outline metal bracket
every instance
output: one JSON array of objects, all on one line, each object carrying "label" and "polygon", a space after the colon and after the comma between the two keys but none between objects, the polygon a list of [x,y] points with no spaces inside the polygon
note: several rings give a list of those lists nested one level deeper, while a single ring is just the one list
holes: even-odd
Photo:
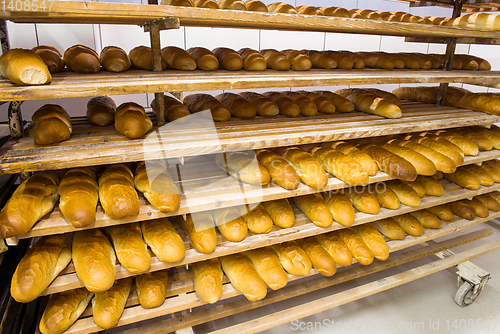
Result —
[{"label": "metal bracket", "polygon": [[21,112],[20,106],[25,101],[11,101],[9,105],[8,112],[8,118],[9,126],[11,137],[16,138],[23,137],[24,127]]},{"label": "metal bracket", "polygon": [[158,24],[159,30],[163,30],[178,29],[180,28],[180,19],[177,17],[166,17],[166,18],[154,20],[150,22],[146,22],[139,25],[144,28],[144,32],[150,32],[151,30],[151,24]]}]

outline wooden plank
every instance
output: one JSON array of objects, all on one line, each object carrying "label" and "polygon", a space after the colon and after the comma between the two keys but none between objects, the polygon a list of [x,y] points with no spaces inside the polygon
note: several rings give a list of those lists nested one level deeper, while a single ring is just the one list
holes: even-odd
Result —
[{"label": "wooden plank", "polygon": [[[186,256],[182,261],[175,263],[166,263],[159,261],[156,257],[152,257],[151,268],[147,271],[151,272],[174,267],[181,266],[205,260],[280,243],[287,241],[299,239],[332,231],[344,228],[345,227],[335,222],[332,226],[325,228],[319,227],[311,223],[311,221],[296,209],[296,221],[293,227],[286,229],[280,229],[275,226],[272,231],[266,234],[254,234],[250,233],[243,241],[236,243],[224,240],[218,244],[214,252],[207,254],[203,254],[188,246],[186,252]],[[484,188],[479,190],[481,192],[461,190],[451,191],[448,196],[443,195],[439,198],[423,198],[420,206],[416,208],[412,207],[404,206],[397,210],[381,209],[380,213],[375,215],[356,213],[354,226],[430,207],[473,196],[480,193],[486,193],[493,190]],[[69,269],[60,274],[42,294],[45,295],[77,288],[83,286],[77,276],[74,272],[74,268],[70,265]],[[116,279],[134,276],[118,263],[116,266]],[[492,213],[487,220],[500,216],[500,213]],[[446,228],[454,228],[452,224],[447,224]],[[185,238],[185,244],[190,242]],[[499,184],[494,190],[500,188]]]},{"label": "wooden plank", "polygon": [[406,70],[381,70],[373,69],[351,70],[324,70],[316,69],[305,72],[301,71],[278,71],[268,70],[260,72],[244,71],[226,71],[220,70],[212,72],[196,71],[181,71],[169,70],[157,73],[151,71],[131,70],[121,73],[111,73],[103,71],[96,74],[78,74],[67,71],[55,74],[50,85],[32,86],[18,86],[5,79],[0,79],[0,101],[16,101],[89,96],[135,94],[142,93],[158,93],[170,91],[190,91],[290,87],[354,85],[377,84],[424,83],[462,83],[500,88],[499,75],[498,71],[458,71],[422,70],[418,71]]},{"label": "wooden plank", "polygon": [[[457,44],[472,44],[495,45],[500,45],[500,38],[491,39],[489,38],[473,37],[475,38],[467,37],[463,37],[461,38],[457,38],[456,41]],[[447,38],[433,37],[406,37],[405,42],[430,43],[447,44]],[[483,86],[480,82],[476,84]],[[488,84],[484,85],[488,87]]]}]

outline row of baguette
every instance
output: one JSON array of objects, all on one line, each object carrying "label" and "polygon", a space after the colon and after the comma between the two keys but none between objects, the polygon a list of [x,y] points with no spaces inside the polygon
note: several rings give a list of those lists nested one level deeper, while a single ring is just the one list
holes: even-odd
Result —
[{"label": "row of baguette", "polygon": [[[442,68],[445,56],[437,54],[369,52],[294,50],[278,51],[274,49],[267,49],[259,51],[248,48],[243,48],[237,51],[224,47],[217,48],[212,51],[203,47],[195,47],[185,50],[178,47],[170,46],[161,49],[161,60],[162,70],[168,69],[188,71],[196,70],[213,71],[219,69],[234,70],[261,71],[268,69],[283,71],[291,70],[306,71],[312,68],[327,69],[359,69],[365,67],[387,69],[433,69]],[[133,48],[128,54],[118,46],[106,46],[99,55],[91,48],[78,44],[67,49],[63,56],[55,47],[42,45],[29,49],[11,49],[0,56],[0,74],[19,85],[36,85],[48,83],[52,80],[51,73],[61,72],[65,66],[70,70],[79,73],[97,73],[103,68],[111,72],[122,72],[132,68],[153,70],[152,52],[151,48],[143,45]],[[472,70],[491,70],[491,64],[486,60],[472,55],[454,55],[453,69]]]},{"label": "row of baguette", "polygon": [[[431,176],[438,174],[468,189],[478,189],[480,185],[492,185],[494,181],[500,179],[495,161],[483,163],[483,167],[474,165],[460,167],[465,155],[476,155],[480,152],[500,147],[500,134],[497,128],[487,129],[479,127],[434,132],[398,138],[381,138],[348,142],[337,142],[265,150],[219,154],[215,156],[215,164],[229,175],[246,183],[262,186],[272,182],[288,190],[296,189],[301,181],[314,189],[322,189],[328,182],[328,173],[351,186],[366,186],[369,182],[369,177],[381,170],[393,178],[408,182],[416,181],[418,175]],[[114,220],[137,215],[140,209],[137,188],[153,206],[163,213],[173,212],[180,207],[179,190],[163,161],[139,162],[134,174],[126,165],[114,165],[107,167],[97,181],[96,170],[91,168],[79,168],[68,171],[60,183],[57,174],[50,172],[38,173],[21,184],[0,212],[0,237],[7,238],[26,233],[33,225],[54,208],[60,195],[59,208],[72,225],[79,228],[91,225],[95,220],[98,200],[107,216]]]},{"label": "row of baguette", "polygon": [[[288,282],[287,273],[296,276],[307,276],[313,268],[321,274],[328,277],[334,275],[338,266],[349,266],[355,260],[362,265],[369,265],[375,258],[383,261],[389,257],[389,249],[383,236],[389,239],[401,240],[408,234],[414,236],[422,235],[424,228],[441,228],[441,220],[449,221],[453,219],[453,213],[470,220],[476,217],[488,217],[490,206],[493,211],[500,211],[500,203],[493,198],[500,199],[500,192],[482,195],[470,202],[459,201],[422,211],[414,215],[407,214],[307,238],[204,261],[193,264],[194,288],[197,297],[204,303],[215,303],[221,298],[224,273],[235,289],[251,301],[258,301],[266,296],[268,287],[274,290],[284,287]],[[68,235],[43,237],[30,250],[21,261],[12,279],[11,290],[13,296],[25,296],[27,287],[37,278],[44,277],[45,273],[59,270],[62,264],[72,259],[79,277],[79,270],[83,269],[92,271],[97,268],[96,261],[102,261],[101,270],[107,267],[114,272],[114,266],[109,266],[108,259],[114,259],[114,252],[108,240],[99,230],[77,232],[73,239]],[[71,326],[84,311],[92,298],[93,318],[97,325],[106,329],[116,326],[124,309],[132,287],[133,277],[112,281],[107,291],[95,291],[88,287],[64,292],[52,296],[41,319],[40,329],[43,334],[61,333]],[[134,277],[139,304],[146,309],[161,306],[165,302],[168,277],[167,269]],[[40,260],[44,256],[49,267],[37,277],[32,274],[32,263]],[[85,261],[85,256],[94,258],[94,268],[80,267]],[[62,311],[69,312],[70,316],[61,319],[57,314]],[[47,253],[53,254],[51,259],[47,260]],[[100,251],[94,251],[96,244]]]}]

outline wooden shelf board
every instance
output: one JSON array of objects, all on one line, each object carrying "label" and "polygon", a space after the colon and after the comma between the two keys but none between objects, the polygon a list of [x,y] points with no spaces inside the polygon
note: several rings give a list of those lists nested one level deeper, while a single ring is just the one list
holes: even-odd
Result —
[{"label": "wooden shelf board", "polygon": [[[155,318],[161,316],[204,305],[204,303],[197,298],[195,292],[191,292],[169,298],[160,306],[152,309],[145,309],[138,305],[129,307],[125,309],[117,326],[121,326],[140,321]],[[489,220],[496,217],[500,216],[500,213],[493,213],[489,218],[477,218],[470,221],[463,219],[459,219],[455,217],[454,221],[445,225],[440,230],[434,230],[426,229],[423,235],[416,237],[406,236],[405,240],[397,241],[388,241],[388,243],[391,253],[400,250],[414,246],[430,240],[445,236],[460,230],[468,228]],[[69,334],[79,334],[102,330],[93,321],[92,316],[86,318],[80,319],[66,332]],[[229,282],[223,285],[223,291],[221,300],[228,299],[240,295],[240,294]],[[136,297],[134,293],[130,296],[130,303],[134,305]],[[289,274],[289,281],[297,280],[304,277],[295,277]],[[313,270],[310,274],[317,274]],[[334,274],[333,279],[336,279]]]},{"label": "wooden shelf board", "polygon": [[4,78],[0,79],[0,101],[15,101],[94,96],[105,95],[118,95],[144,93],[155,93],[177,91],[224,90],[235,89],[320,86],[415,83],[462,83],[500,88],[500,73],[496,71],[468,71],[456,70],[452,71],[432,70],[380,70],[376,69],[346,70],[335,69],[331,70],[314,69],[309,71],[276,71],[272,70],[260,71],[229,71],[225,70],[209,71],[181,71],[169,70],[158,73],[142,70],[131,70],[120,73],[112,73],[104,71],[94,74],[82,74],[66,71],[54,75],[50,84],[35,86],[22,86],[16,85]]},{"label": "wooden shelf board", "polygon": [[167,125],[159,130],[156,128],[143,139],[130,140],[117,132],[111,127],[105,128],[81,126],[75,126],[73,135],[69,140],[53,145],[40,147],[34,144],[31,137],[9,140],[0,151],[0,174],[27,171],[52,170],[97,165],[205,155],[233,149],[252,149],[267,148],[360,138],[475,125],[487,126],[500,121],[500,117],[478,112],[450,107],[439,107],[417,103],[403,103],[403,117],[399,119],[386,119],[382,117],[359,112],[294,118],[279,117],[271,118],[258,117],[251,120],[239,120],[215,123],[215,130],[208,125],[206,129],[195,128],[173,129]]},{"label": "wooden shelf board", "polygon": [[429,36],[452,37],[468,36],[473,37],[489,37],[494,38],[498,36],[498,32],[468,30],[451,27],[406,23],[307,15],[295,14],[268,13],[245,11],[223,10],[216,10],[201,8],[166,6],[155,6],[134,4],[114,3],[63,1],[55,1],[50,10],[42,11],[0,11],[0,18],[20,23],[60,23],[115,24],[140,24],[145,22],[168,17],[179,17],[181,26],[198,26],[263,29],[354,33],[401,36]]},{"label": "wooden shelf board", "polygon": [[[314,225],[305,215],[295,208],[296,221],[293,227],[284,229],[274,226],[270,233],[264,234],[257,234],[249,233],[245,239],[240,242],[230,242],[219,236],[219,241],[214,252],[209,254],[202,254],[192,248],[188,238],[181,228],[176,220],[171,220],[177,227],[186,245],[186,255],[182,261],[174,263],[165,263],[160,261],[153,255],[149,272],[181,266],[209,259],[284,242],[303,238],[345,228],[336,222],[331,226],[325,228]],[[478,190],[466,190],[452,183],[442,180],[446,192],[440,197],[425,197],[421,199],[421,204],[417,207],[411,207],[403,205],[397,210],[381,209],[377,215],[367,214],[359,212],[356,213],[354,226],[423,209],[490,192],[500,189],[500,184],[496,184],[490,187],[482,187]],[[71,263],[52,283],[41,295],[46,295],[77,288],[83,286],[74,271],[74,267]],[[116,278],[119,279],[134,276],[118,263],[116,269]]]},{"label": "wooden shelf board", "polygon": [[[209,181],[214,183],[204,188],[185,189],[189,181],[182,181],[184,191],[181,195],[181,207],[176,211],[165,214],[150,205],[144,197],[140,196],[141,207],[138,215],[120,220],[110,219],[103,211],[100,205],[98,205],[95,223],[82,229],[91,229],[123,224],[127,223],[181,215],[191,213],[212,210],[234,206],[268,201],[277,199],[288,198],[320,192],[337,190],[349,187],[345,183],[330,175],[328,184],[321,190],[312,188],[302,183],[294,190],[287,190],[273,183],[262,188],[245,185],[245,193],[241,193],[241,185],[232,178],[224,178],[225,182],[220,181],[219,177],[209,177],[213,171],[221,175],[213,160],[209,162],[196,164],[193,168],[197,169],[202,164],[206,174],[201,175],[200,185]],[[43,218],[26,234],[18,236],[22,239],[46,235],[58,234],[78,231],[83,228],[76,228],[64,218],[57,206],[53,212]],[[489,160],[500,158],[500,150],[482,151],[478,156],[466,156],[463,164],[472,164]],[[388,175],[379,171],[376,176],[370,177],[370,184],[386,181],[392,178]]]}]

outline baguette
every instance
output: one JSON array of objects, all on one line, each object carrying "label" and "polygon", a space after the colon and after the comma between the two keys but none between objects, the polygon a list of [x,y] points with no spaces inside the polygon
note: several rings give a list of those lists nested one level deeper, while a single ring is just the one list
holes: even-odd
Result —
[{"label": "baguette", "polygon": [[442,185],[435,179],[433,177],[419,176],[418,176],[416,181],[420,183],[425,189],[425,194],[429,196],[435,196],[439,197],[440,196],[444,193],[444,189]]},{"label": "baguette", "polygon": [[500,15],[484,13],[478,13],[467,14],[463,16],[451,19],[447,22],[446,26],[451,26],[463,28],[485,30],[500,30]]},{"label": "baguette", "polygon": [[473,174],[479,181],[482,186],[491,186],[495,183],[492,177],[485,169],[480,166],[473,164],[469,165],[460,167],[460,169],[463,169]]},{"label": "baguette", "polygon": [[474,197],[474,198],[482,202],[487,208],[489,210],[496,212],[500,211],[500,203],[490,195],[488,194],[484,194]]},{"label": "baguette", "polygon": [[335,58],[333,57],[328,53],[323,52],[314,50],[302,50],[310,59],[313,68],[326,69],[333,69],[337,68],[337,62]]},{"label": "baguette", "polygon": [[335,104],[329,99],[321,94],[310,91],[306,91],[302,90],[296,92],[304,95],[310,98],[316,105],[319,112],[329,114],[335,113]]},{"label": "baguette", "polygon": [[94,299],[92,301],[92,307],[93,319],[96,325],[100,326],[101,328],[108,329],[116,326],[123,312],[130,293],[133,278],[129,277],[116,281],[114,285],[108,290],[104,292],[96,292]]},{"label": "baguette", "polygon": [[151,257],[147,250],[147,246],[144,242],[141,230],[139,223],[132,223],[130,224],[111,226],[107,228],[107,232],[111,239],[118,259],[122,266],[130,272],[130,273],[135,274],[143,273],[149,269],[151,264]]},{"label": "baguette", "polygon": [[185,256],[185,246],[182,239],[170,221],[166,218],[146,221],[141,222],[141,229],[145,242],[160,261],[168,263],[173,263],[181,261]]},{"label": "baguette", "polygon": [[283,50],[282,52],[287,56],[289,60],[291,65],[291,69],[297,71],[307,71],[311,69],[312,65],[312,63],[310,59],[305,53],[301,52],[302,51],[287,49],[289,50]]},{"label": "baguette", "polygon": [[221,264],[218,258],[212,258],[204,261],[193,263],[194,286],[196,295],[200,300],[206,303],[212,304],[220,300],[223,291],[223,287],[222,285],[224,274],[221,267]]},{"label": "baguette", "polygon": [[389,188],[384,183],[380,183],[384,185],[382,189],[378,189],[378,184],[375,184],[375,187],[371,187],[372,185],[368,188],[368,191],[375,196],[381,207],[388,208],[386,209],[396,210],[400,208],[401,203],[396,194]]},{"label": "baguette", "polygon": [[371,52],[356,52],[359,56],[363,57],[365,64],[366,67],[390,70],[394,69],[395,67],[394,61],[387,54]]},{"label": "baguette", "polygon": [[[134,48],[130,50],[129,54],[129,58],[132,66],[138,69],[148,70],[153,71],[153,57],[151,48],[143,45]],[[167,68],[167,64],[163,56],[163,52],[162,51],[161,67],[162,71]]]},{"label": "baguette", "polygon": [[116,46],[108,46],[103,48],[100,54],[99,60],[101,64],[104,69],[110,72],[122,72],[126,71],[131,68],[131,63],[129,57],[125,51],[121,48]]},{"label": "baguette", "polygon": [[369,224],[363,224],[357,226],[354,228],[358,233],[362,240],[369,249],[374,256],[376,258],[384,262],[389,256],[389,248],[384,238],[376,228]]},{"label": "baguette", "polygon": [[149,117],[145,112],[144,108],[136,103],[132,102],[128,102],[126,103],[122,103],[117,109],[115,115],[115,129],[120,133],[131,139],[141,138],[148,132],[152,129],[152,123]]},{"label": "baguette", "polygon": [[500,170],[500,161],[496,160],[498,159],[494,159],[492,160],[488,160],[487,163],[498,170],[499,172]]},{"label": "baguette", "polygon": [[284,243],[272,245],[272,249],[276,252],[282,266],[289,274],[299,276],[308,276],[312,268],[312,263],[306,252],[298,245],[296,241],[289,241]]},{"label": "baguette", "polygon": [[379,169],[377,164],[370,156],[354,146],[346,142],[333,142],[331,143],[326,143],[322,144],[323,147],[330,148],[334,149],[342,153],[351,157],[356,161],[362,165],[363,169],[367,172],[370,177],[376,175]]},{"label": "baguette", "polygon": [[314,101],[312,100],[308,97],[304,95],[297,92],[287,91],[288,92],[283,92],[284,95],[291,98],[300,108],[302,117],[303,116],[313,116],[317,114],[318,110],[318,108]]},{"label": "baguette", "polygon": [[500,149],[500,135],[488,129],[479,126],[474,128],[475,132],[489,140],[493,148],[498,149]]},{"label": "baguette", "polygon": [[339,235],[337,230],[336,232],[331,232],[317,235],[316,237],[323,246],[338,265],[346,267],[352,264],[352,256],[351,251]]},{"label": "baguette", "polygon": [[292,14],[297,14],[297,12],[293,6],[287,3],[281,2],[276,2],[267,6],[269,11],[270,12],[283,13]]},{"label": "baguette", "polygon": [[328,182],[328,177],[324,169],[321,165],[312,155],[297,148],[292,147],[284,150],[283,156],[292,166],[302,181],[307,185],[311,187],[316,189],[320,189],[324,187]]},{"label": "baguette", "polygon": [[262,204],[271,217],[273,221],[274,225],[275,225],[281,228],[288,228],[293,226],[295,221],[295,215],[293,209],[286,198],[282,199],[272,201],[262,202]]},{"label": "baguette", "polygon": [[419,236],[423,234],[424,230],[424,229],[421,223],[414,217],[410,214],[404,214],[397,216],[393,217],[394,221],[395,221],[399,224],[406,234],[408,234],[412,236]]},{"label": "baguette", "polygon": [[470,201],[469,199],[465,200],[465,201],[475,209],[476,215],[478,217],[484,218],[489,216],[489,211],[487,207],[483,202],[478,199],[474,197]]},{"label": "baguette", "polygon": [[136,276],[135,281],[136,288],[138,300],[142,307],[147,309],[161,306],[164,302],[166,298],[168,277],[168,270],[160,270],[162,271],[150,272],[146,273],[142,275]]},{"label": "baguette", "polygon": [[220,101],[222,105],[230,111],[232,116],[244,119],[249,119],[254,118],[257,114],[257,110],[254,105],[249,102],[238,94],[230,93],[223,93],[214,97]]},{"label": "baguette", "polygon": [[498,170],[493,164],[489,164],[491,163],[487,161],[481,164],[481,166],[492,178],[495,183],[499,183],[500,181],[500,170]]},{"label": "baguette", "polygon": [[288,281],[288,277],[287,274],[283,268],[277,255],[271,247],[262,247],[264,248],[254,249],[246,252],[246,254],[250,260],[257,271],[259,275],[270,288],[274,290],[277,290],[287,285]]},{"label": "baguette", "polygon": [[32,48],[31,51],[35,52],[43,61],[51,74],[61,72],[65,66],[62,56],[59,50],[52,46],[41,45]]},{"label": "baguette", "polygon": [[212,50],[213,54],[217,57],[219,64],[219,68],[234,71],[241,70],[243,67],[243,61],[241,56],[235,51],[228,48],[220,47]]},{"label": "baguette", "polygon": [[198,252],[206,254],[212,253],[215,249],[217,244],[217,236],[212,215],[208,212],[197,212],[199,213],[187,214],[185,217],[181,215],[179,218],[182,226],[189,236],[192,245]]},{"label": "baguette", "polygon": [[261,94],[268,98],[277,104],[279,108],[279,113],[285,116],[290,117],[298,117],[301,113],[301,109],[299,105],[291,98],[279,92],[268,92]]},{"label": "baguette", "polygon": [[459,153],[462,158],[462,160],[465,155],[464,151],[458,146],[445,139],[440,136],[435,135],[430,133],[425,133],[425,137],[429,138],[430,139]]},{"label": "baguette", "polygon": [[136,215],[139,213],[140,207],[139,199],[136,191],[134,187],[134,182],[133,175],[129,168],[124,165],[112,165],[106,169],[99,179],[99,200],[104,211],[111,219],[119,219]]},{"label": "baguette", "polygon": [[463,130],[462,135],[471,140],[478,146],[479,150],[484,151],[488,151],[493,149],[493,145],[491,141],[480,133],[476,132],[468,132],[464,131]]},{"label": "baguette", "polygon": [[420,196],[409,186],[398,180],[394,180],[386,182],[387,187],[393,191],[396,195],[401,203],[408,206],[415,207],[420,206]]},{"label": "baguette", "polygon": [[310,238],[301,239],[297,240],[298,244],[305,252],[311,261],[312,267],[316,270],[322,275],[328,277],[333,276],[336,272],[337,267],[335,262],[330,255],[318,240],[314,237],[308,237]]},{"label": "baguette", "polygon": [[401,157],[409,162],[414,166],[416,170],[419,175],[425,175],[429,176],[434,175],[437,171],[436,167],[432,161],[427,158],[423,155],[407,147],[401,146],[394,144],[387,143],[381,146],[383,148]]},{"label": "baguette", "polygon": [[59,197],[58,190],[59,179],[56,174],[49,172],[40,172],[35,174],[19,185],[0,212],[0,238],[4,239],[23,234],[29,231],[32,226],[45,215],[52,211]]},{"label": "baguette", "polygon": [[380,205],[375,195],[371,194],[366,188],[360,188],[352,187],[344,190],[343,189],[343,193],[347,194],[353,205],[358,211],[369,214],[378,214],[380,210]]},{"label": "baguette", "polygon": [[166,68],[170,69],[186,71],[192,71],[196,69],[198,65],[195,59],[186,51],[178,47],[172,46],[168,46],[161,49],[161,55],[162,61],[164,61],[166,65]]},{"label": "baguette", "polygon": [[279,111],[279,106],[275,102],[261,94],[253,92],[243,92],[238,94],[245,99],[253,105],[256,109],[258,116],[274,116],[278,115]]},{"label": "baguette", "polygon": [[200,94],[193,94],[185,96],[183,100],[183,103],[187,109],[188,108],[189,112],[193,114],[201,111],[209,109],[213,120],[216,122],[223,122],[227,121],[231,118],[231,114],[229,110],[213,96],[208,94],[198,93]]},{"label": "baguette", "polygon": [[333,218],[329,207],[327,203],[320,194],[311,194],[310,195],[300,196],[293,198],[294,202],[299,209],[317,226],[322,227],[327,227],[333,225]]},{"label": "baguette", "polygon": [[361,69],[365,68],[366,64],[366,63],[363,57],[357,53],[349,51],[341,50],[343,51],[338,51],[339,54],[347,56],[351,58],[353,62],[354,63],[353,68],[357,69]]},{"label": "baguette", "polygon": [[243,217],[241,217],[240,211],[234,207],[229,207],[231,208],[215,210],[211,212],[215,223],[218,229],[223,236],[228,240],[234,242],[238,242],[242,240],[246,237],[248,230],[248,226]]},{"label": "baguette", "polygon": [[468,220],[472,220],[477,217],[476,216],[476,211],[474,207],[468,203],[464,201],[455,201],[457,202],[452,202],[448,204],[453,214],[454,214],[462,218],[464,218]]},{"label": "baguette", "polygon": [[71,262],[71,235],[67,234],[45,236],[38,240],[28,251],[23,257],[19,263],[11,279],[10,292],[12,297],[18,302],[23,303],[27,303],[32,301],[39,297],[42,293],[58,275]]},{"label": "baguette", "polygon": [[405,185],[406,185],[410,187],[417,193],[419,197],[423,197],[426,195],[426,191],[424,186],[419,182],[418,181],[417,182],[418,178],[417,176],[417,180],[409,182],[404,181]]},{"label": "baguette", "polygon": [[296,9],[298,14],[311,15],[318,15],[323,16],[323,12],[317,7],[311,6],[301,5],[303,6],[296,6],[295,9]]},{"label": "baguette", "polygon": [[344,226],[351,226],[354,222],[355,216],[355,212],[352,204],[348,196],[340,193],[334,194],[330,192],[326,192],[322,194],[329,208],[331,213],[334,220]]},{"label": "baguette", "polygon": [[232,176],[243,182],[255,185],[266,185],[271,181],[271,177],[267,169],[259,163],[257,159],[255,159],[254,155],[246,152],[228,152],[230,153],[217,154],[215,160],[216,163],[219,168],[225,171]]},{"label": "baguette", "polygon": [[367,93],[370,93],[382,98],[387,101],[400,107],[401,105],[401,100],[395,95],[389,92],[382,90],[374,88],[363,88],[362,90]]},{"label": "baguette", "polygon": [[242,1],[238,0],[218,0],[217,2],[220,9],[238,10],[242,10],[244,11],[246,10],[246,6],[245,5]]},{"label": "baguette", "polygon": [[88,291],[95,292],[102,292],[111,288],[114,284],[116,272],[115,266],[116,260],[116,256],[112,246],[106,236],[98,229],[81,231],[75,233],[72,244],[72,259],[76,274]]},{"label": "baguette", "polygon": [[105,126],[113,124],[117,107],[114,101],[110,97],[106,96],[98,96],[100,97],[95,97],[88,101],[87,105],[86,116],[91,124],[101,126]]},{"label": "baguette", "polygon": [[209,50],[205,48],[201,47],[194,47],[187,50],[187,51],[196,62],[198,68],[204,71],[216,71],[219,67],[219,63],[217,57]]},{"label": "baguette", "polygon": [[403,181],[414,181],[417,176],[417,172],[414,166],[409,162],[403,158],[393,153],[388,151],[381,147],[374,145],[366,145],[361,148],[363,152],[369,155],[377,164],[379,169],[387,174],[392,177],[399,179]]},{"label": "baguette", "polygon": [[69,48],[64,52],[63,59],[66,66],[69,70],[79,73],[95,73],[100,71],[101,66],[98,54],[92,49],[83,45],[79,44],[73,46]]},{"label": "baguette", "polygon": [[282,71],[289,70],[291,65],[289,59],[282,53],[276,50],[272,49],[264,49],[266,50],[261,50],[260,52],[263,56],[266,62],[267,66],[267,68],[275,70]]},{"label": "baguette", "polygon": [[[176,98],[172,97],[173,96],[164,95],[164,109],[165,119],[170,122],[176,121],[179,123],[183,123],[187,122],[187,118],[183,118],[190,115],[190,112],[186,106],[180,101]],[[158,108],[158,103],[156,99],[152,99],[151,106],[155,112]]]},{"label": "baguette", "polygon": [[347,99],[354,104],[355,108],[360,111],[375,115],[381,116],[387,118],[401,118],[402,114],[401,109],[397,105],[393,104],[386,100],[372,93],[368,93],[362,89],[357,89],[351,88],[349,89],[345,89],[337,90],[335,93]]},{"label": "baguette", "polygon": [[69,139],[72,133],[72,128],[71,119],[65,109],[58,105],[50,104],[46,104],[35,111],[35,112],[32,116],[32,120],[34,125],[32,134],[34,143],[38,145],[47,145],[64,141]]},{"label": "baguette", "polygon": [[427,209],[427,210],[436,215],[440,219],[446,221],[451,221],[453,218],[453,213],[448,205],[444,204],[442,205],[438,205]]},{"label": "baguette", "polygon": [[349,18],[351,17],[349,12],[344,8],[340,7],[328,6],[330,7],[320,7],[320,8],[323,12],[324,15],[327,16],[342,17]]},{"label": "baguette", "polygon": [[135,172],[134,184],[136,189],[141,192],[150,203],[162,213],[167,213],[175,211],[180,207],[180,197],[178,189],[166,167],[159,161],[138,162]]},{"label": "baguette", "polygon": [[315,93],[320,94],[325,97],[332,101],[335,106],[335,110],[343,113],[352,112],[354,109],[354,104],[348,100],[341,96],[331,92],[327,91],[312,91]]},{"label": "baguette", "polygon": [[480,182],[476,176],[465,169],[457,169],[457,171],[453,173],[449,174],[445,174],[444,177],[448,180],[455,183],[460,186],[466,189],[472,190],[476,190],[480,188],[481,185]]},{"label": "baguette", "polygon": [[362,165],[349,156],[342,153],[336,150],[332,149],[318,147],[311,150],[313,156],[321,165],[325,170],[342,181],[349,185],[356,186],[360,186],[367,185],[369,181],[368,173],[363,169]]},{"label": "baguette", "polygon": [[266,150],[262,150],[257,154],[257,158],[260,164],[264,166],[268,171],[273,182],[286,189],[291,190],[295,189],[299,186],[300,182],[300,178],[297,174],[294,168],[282,157],[270,151]]},{"label": "baguette", "polygon": [[406,234],[400,225],[392,218],[382,219],[377,221],[371,222],[371,225],[377,229],[381,233],[386,237],[391,240],[402,240],[405,238]]},{"label": "baguette", "polygon": [[488,193],[491,197],[500,202],[500,192],[498,191],[495,191]]},{"label": "baguette", "polygon": [[425,210],[421,210],[413,212],[410,214],[414,217],[421,223],[424,228],[431,229],[437,229],[441,228],[441,222],[436,214],[428,210],[424,209]]},{"label": "baguette", "polygon": [[373,254],[368,247],[363,241],[359,234],[351,228],[347,228],[336,231],[342,240],[348,247],[353,257],[362,265],[368,265],[372,263],[374,258]]},{"label": "baguette", "polygon": [[[454,162],[456,166],[462,165],[463,161],[463,157],[460,153],[455,150],[448,147],[437,141],[427,137],[411,136],[410,141],[420,144],[436,151],[449,158]],[[407,143],[405,146],[410,147]]]},{"label": "baguette", "polygon": [[267,69],[267,64],[265,59],[258,51],[248,48],[241,48],[238,52],[242,59],[243,63],[243,68],[248,71],[263,71]]},{"label": "baguette", "polygon": [[221,265],[224,272],[235,289],[246,297],[250,301],[255,301],[263,299],[267,293],[267,289],[266,285],[251,262],[248,257],[242,254],[234,254],[226,256],[220,258]]},{"label": "baguette", "polygon": [[71,327],[85,310],[90,302],[94,294],[88,291],[84,288],[80,288],[62,292],[51,296],[40,320],[39,329],[42,334],[61,334]]},{"label": "baguette", "polygon": [[479,149],[477,145],[470,139],[459,134],[454,133],[446,131],[444,132],[438,132],[439,137],[443,138],[447,140],[453,144],[457,146],[463,151],[465,155],[475,156],[479,153]]},{"label": "baguette", "polygon": [[247,224],[249,230],[254,233],[258,234],[269,233],[273,226],[273,221],[271,217],[264,207],[260,204],[251,210],[246,207],[241,207],[240,211]]},{"label": "baguette", "polygon": [[247,11],[253,11],[264,12],[268,12],[268,9],[266,5],[262,2],[258,0],[246,0],[244,2]]},{"label": "baguette", "polygon": [[[340,69],[344,69],[348,70],[352,69],[355,65],[355,63],[351,55],[338,51],[337,51],[326,50],[321,52],[323,53],[334,59],[337,64],[337,68]],[[362,57],[359,57],[360,59],[364,61]],[[324,15],[327,16],[332,16],[330,15]]]}]

